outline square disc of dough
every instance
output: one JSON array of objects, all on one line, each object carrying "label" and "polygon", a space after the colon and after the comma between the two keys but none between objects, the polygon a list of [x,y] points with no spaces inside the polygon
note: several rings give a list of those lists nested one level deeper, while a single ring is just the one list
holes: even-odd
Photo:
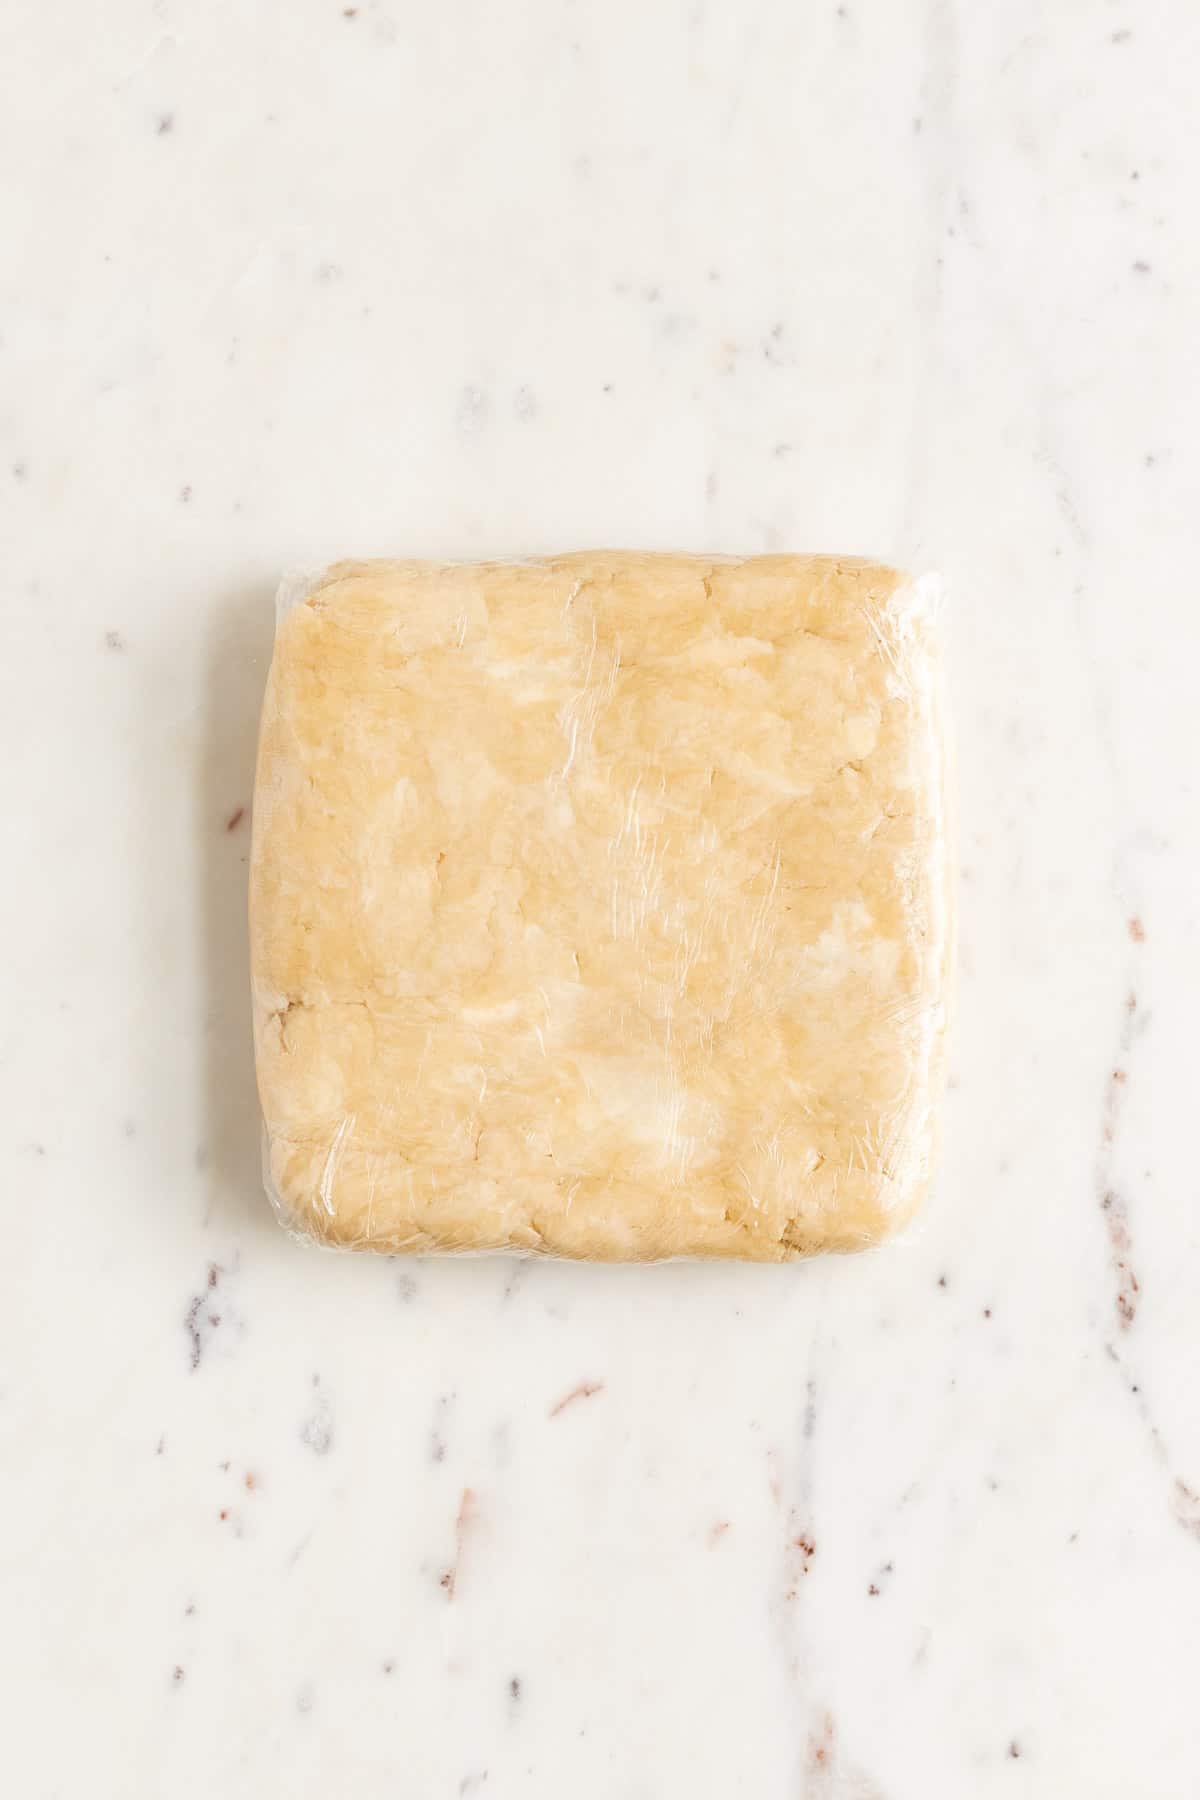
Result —
[{"label": "square disc of dough", "polygon": [[255,1041],[271,1194],[285,1221],[326,1244],[394,1251],[517,1249],[614,1260],[689,1255],[776,1260],[872,1244],[910,1216],[928,1177],[941,1058],[948,942],[943,762],[925,587],[873,562],[778,555],[742,561],[606,552],[511,564],[347,563],[334,566],[281,615],[264,706],[254,804],[251,915]]}]

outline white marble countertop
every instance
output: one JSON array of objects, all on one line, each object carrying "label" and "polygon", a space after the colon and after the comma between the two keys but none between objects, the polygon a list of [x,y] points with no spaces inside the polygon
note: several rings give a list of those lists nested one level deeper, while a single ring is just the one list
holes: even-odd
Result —
[{"label": "white marble countertop", "polygon": [[[6,1786],[23,1800],[307,1797],[845,1800],[1195,1796],[1200,1790],[1200,1240],[1194,1132],[1200,925],[1197,347],[1199,11],[1189,0],[846,0],[513,1],[215,0],[10,1],[0,131],[0,541],[4,618],[7,1251],[0,1308],[0,1633]],[[913,1241],[862,1258],[785,1268],[590,1269],[498,1260],[423,1264],[306,1254],[278,1231],[259,1187],[243,916],[252,751],[277,572],[351,552],[470,554],[605,545],[876,552],[944,572],[960,779],[962,936],[955,1066],[938,1190]]]}]

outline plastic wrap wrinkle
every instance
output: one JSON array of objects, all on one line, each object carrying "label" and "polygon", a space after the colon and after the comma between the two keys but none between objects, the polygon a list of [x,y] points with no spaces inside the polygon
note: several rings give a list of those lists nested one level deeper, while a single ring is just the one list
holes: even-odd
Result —
[{"label": "plastic wrap wrinkle", "polygon": [[600,552],[511,564],[347,563],[282,588],[260,740],[251,865],[251,931],[256,1051],[270,1195],[289,1228],[322,1243],[394,1251],[507,1249],[616,1260],[692,1255],[778,1260],[875,1244],[911,1217],[930,1175],[942,1062],[950,933],[942,724],[933,638],[936,586],[867,561],[827,557],[723,559]]}]

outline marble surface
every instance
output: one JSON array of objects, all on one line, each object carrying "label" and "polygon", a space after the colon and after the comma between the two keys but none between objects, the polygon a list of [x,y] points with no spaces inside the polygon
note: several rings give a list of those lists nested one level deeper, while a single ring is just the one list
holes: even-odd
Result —
[{"label": "marble surface", "polygon": [[[1194,1139],[1199,896],[1196,558],[1199,11],[1186,0],[1009,1],[474,3],[9,0],[0,137],[0,540],[4,617],[4,1104],[9,1243],[0,1280],[0,1671],[8,1790],[25,1797],[478,1796],[923,1800],[933,1796],[1193,1796],[1200,1791],[1200,1243]],[[600,545],[875,552],[943,571],[960,783],[961,973],[947,1139],[937,1191],[912,1241],[871,1256],[794,1268],[588,1269],[498,1260],[412,1264],[307,1254],[281,1235],[259,1191],[243,918],[252,751],[277,572],[351,552],[475,554]]]}]

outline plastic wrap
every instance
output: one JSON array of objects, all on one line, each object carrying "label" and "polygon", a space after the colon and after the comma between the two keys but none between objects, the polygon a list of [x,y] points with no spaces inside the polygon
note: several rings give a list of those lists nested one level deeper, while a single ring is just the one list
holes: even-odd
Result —
[{"label": "plastic wrap", "polygon": [[774,556],[741,560],[606,553],[509,564],[342,563],[303,587],[285,583],[260,736],[250,877],[254,1025],[269,1194],[287,1226],[322,1243],[397,1252],[507,1249],[613,1261],[702,1255],[774,1261],[874,1244],[912,1216],[929,1176],[941,1072],[950,933],[943,739],[932,637],[932,584],[859,559]]}]

